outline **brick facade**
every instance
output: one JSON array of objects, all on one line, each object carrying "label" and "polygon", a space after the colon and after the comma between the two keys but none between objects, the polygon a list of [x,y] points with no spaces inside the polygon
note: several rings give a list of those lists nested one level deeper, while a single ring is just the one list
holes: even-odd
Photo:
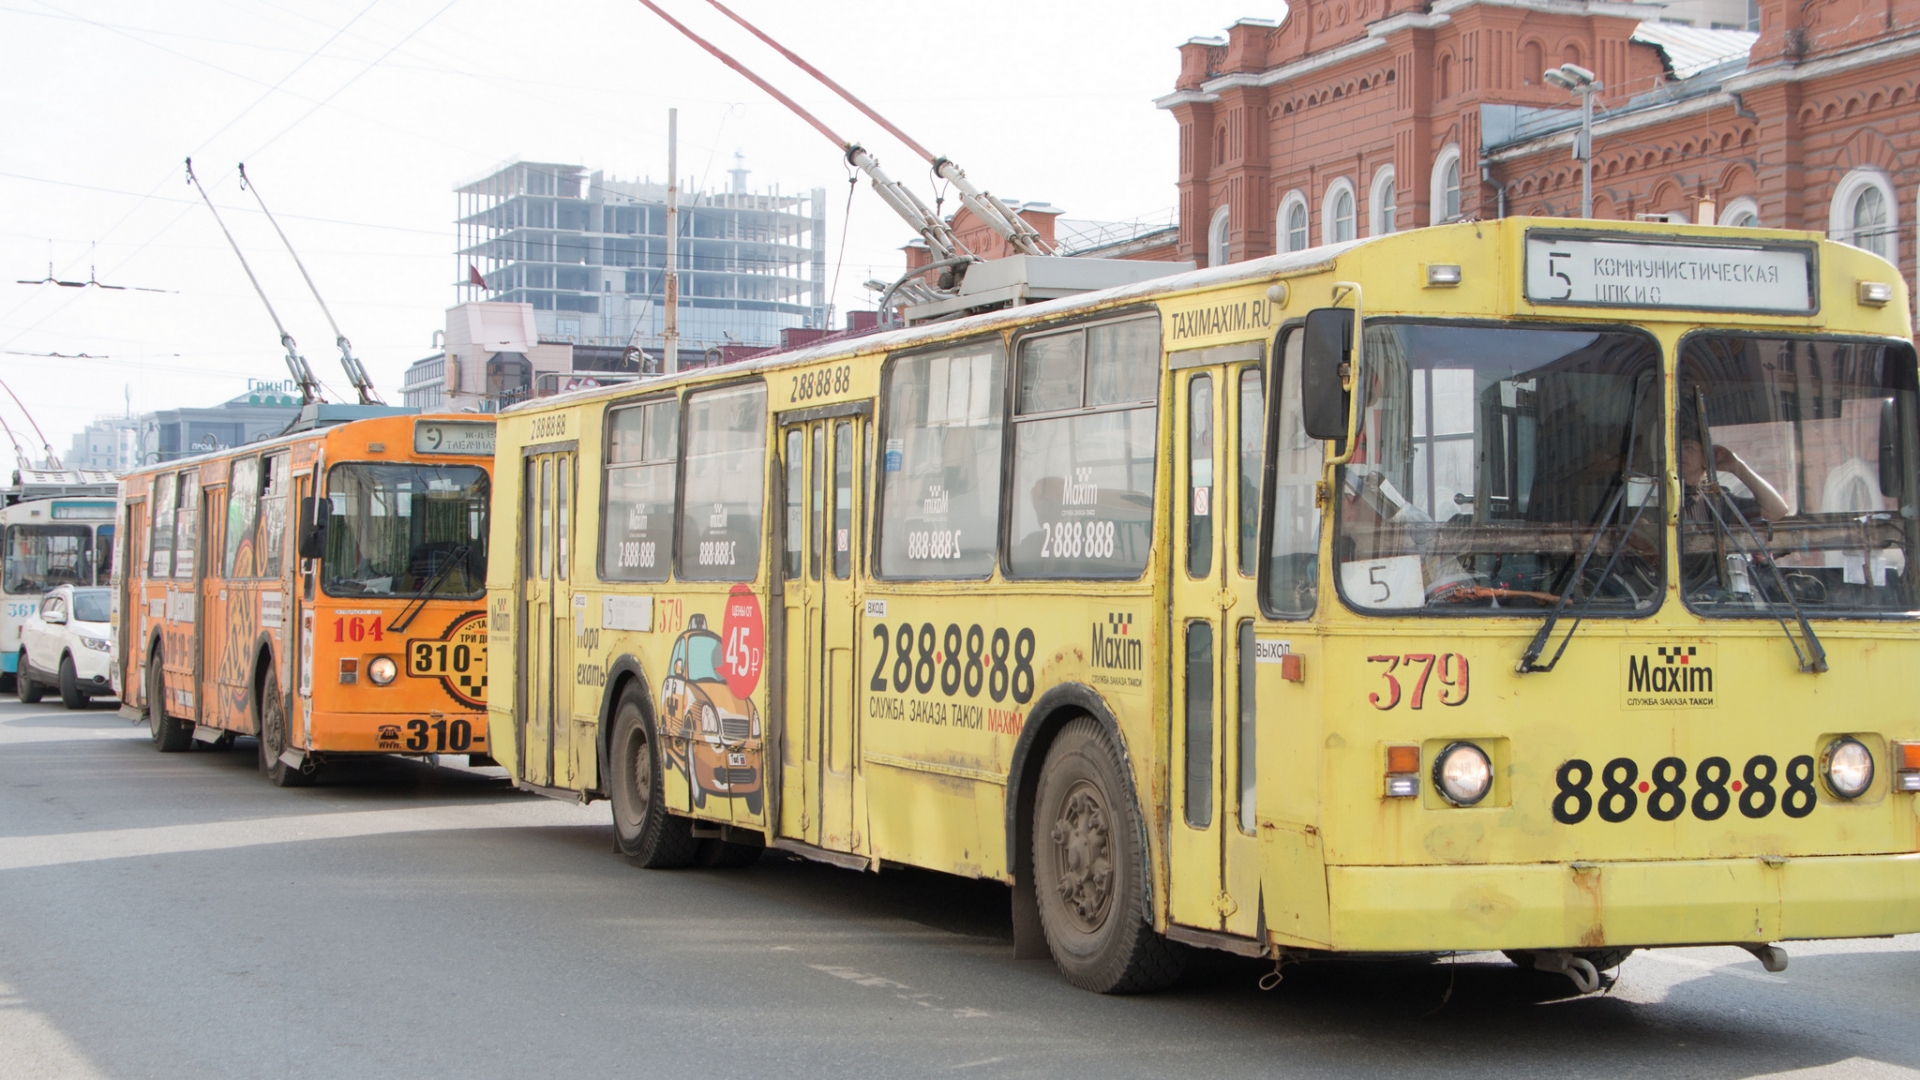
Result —
[{"label": "brick facade", "polygon": [[1183,44],[1175,92],[1158,100],[1179,126],[1179,257],[1207,265],[1219,254],[1234,262],[1300,246],[1288,228],[1291,203],[1304,203],[1308,246],[1384,231],[1382,185],[1391,169],[1394,229],[1446,221],[1445,165],[1458,155],[1458,217],[1580,214],[1580,168],[1570,155],[1578,118],[1569,93],[1543,82],[1540,72],[1568,61],[1592,69],[1605,88],[1597,99],[1593,163],[1596,218],[1665,214],[1693,222],[1705,212],[1724,222],[1751,211],[1764,226],[1808,229],[1852,240],[1855,208],[1871,223],[1876,205],[1885,221],[1859,242],[1885,250],[1913,285],[1920,153],[1920,0],[1761,0],[1760,31],[1747,53],[1699,72],[1677,70],[1680,48],[1635,38],[1644,6],[1574,0],[1295,0],[1284,22],[1241,21],[1221,37]]}]

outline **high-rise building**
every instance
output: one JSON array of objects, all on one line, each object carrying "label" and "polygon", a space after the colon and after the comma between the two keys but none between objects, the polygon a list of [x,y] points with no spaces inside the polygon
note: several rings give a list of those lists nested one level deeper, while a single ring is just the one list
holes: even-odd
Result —
[{"label": "high-rise building", "polygon": [[[662,332],[666,254],[667,186],[650,180],[618,180],[576,165],[515,161],[457,189],[459,238],[456,269],[460,302],[497,301],[532,305],[539,340],[593,346],[658,348]],[[828,325],[824,188],[801,195],[747,191],[747,172],[737,156],[728,191],[680,191],[678,254],[681,299],[678,332],[687,348],[718,347],[730,343],[776,345],[782,329]]]}]

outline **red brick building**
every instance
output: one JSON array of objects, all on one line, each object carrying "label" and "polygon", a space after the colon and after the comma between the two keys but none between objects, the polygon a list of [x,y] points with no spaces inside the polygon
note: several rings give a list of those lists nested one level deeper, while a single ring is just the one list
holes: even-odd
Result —
[{"label": "red brick building", "polygon": [[1594,215],[1605,219],[1664,213],[1669,219],[1809,229],[1877,251],[1895,263],[1913,286],[1920,160],[1920,0],[1759,0],[1759,33],[1706,30],[1643,21],[1650,5],[1560,0],[1295,0],[1281,23],[1244,19],[1221,37],[1185,43],[1175,91],[1156,102],[1179,121],[1179,257],[1208,265],[1451,220],[1517,214],[1578,217],[1582,181],[1571,151],[1580,120],[1575,98],[1541,79],[1545,69],[1569,62],[1594,70],[1602,84],[1594,127]]}]

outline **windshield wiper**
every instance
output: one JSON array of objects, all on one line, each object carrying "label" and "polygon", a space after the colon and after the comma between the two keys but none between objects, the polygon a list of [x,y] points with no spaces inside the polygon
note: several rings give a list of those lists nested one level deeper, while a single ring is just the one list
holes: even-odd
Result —
[{"label": "windshield wiper", "polygon": [[[1716,572],[1726,574],[1725,543],[1729,539],[1740,549],[1737,553],[1752,565],[1758,555],[1770,570],[1783,598],[1792,612],[1806,641],[1804,649],[1773,604],[1760,589],[1750,593],[1774,616],[1795,652],[1802,673],[1821,673],[1829,670],[1824,648],[1797,602],[1775,558],[1761,543],[1751,525],[1719,481],[1714,456],[1715,450],[1707,423],[1704,390],[1695,386],[1695,402],[1704,458],[1708,465],[1702,487],[1704,502],[1716,527],[1716,545],[1721,562]],[[1725,502],[1726,507],[1740,523],[1753,548],[1748,549],[1728,524],[1714,500],[1716,495]]]},{"label": "windshield wiper", "polygon": [[404,632],[434,593],[443,579],[448,576],[455,566],[464,564],[471,545],[463,545],[453,551],[439,569],[403,611],[400,617],[388,626],[388,630],[394,632]]},{"label": "windshield wiper", "polygon": [[[1632,469],[1637,438],[1640,408],[1651,381],[1650,373],[1642,373],[1631,404],[1629,435],[1616,491],[1597,520],[1594,533],[1552,609],[1516,665],[1516,673],[1551,672],[1563,654],[1573,635],[1598,598],[1600,585],[1611,579],[1629,538],[1638,526],[1652,497],[1651,478],[1636,474]],[[1544,664],[1537,663],[1560,618],[1568,606],[1607,528],[1637,478],[1649,482],[1647,496],[1640,501],[1598,579],[1582,605],[1552,658]]]}]

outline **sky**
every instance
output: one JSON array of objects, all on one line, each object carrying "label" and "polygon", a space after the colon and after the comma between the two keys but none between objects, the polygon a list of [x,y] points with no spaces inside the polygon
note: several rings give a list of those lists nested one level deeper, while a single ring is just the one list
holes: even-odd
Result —
[{"label": "sky", "polygon": [[[863,182],[851,195],[840,152],[816,131],[631,0],[172,0],[0,0],[0,381],[0,417],[37,457],[42,433],[59,455],[95,416],[215,404],[288,373],[273,322],[184,171],[187,156],[330,400],[352,400],[330,326],[235,170],[242,161],[385,399],[398,405],[402,371],[427,354],[457,296],[453,189],[515,158],[578,164],[621,178],[666,176],[666,110],[679,109],[680,172],[694,187],[723,188],[736,151],[745,154],[749,188],[828,189],[828,272],[839,311],[874,303],[863,282],[897,276],[911,232]],[[1167,212],[1176,202],[1177,128],[1151,101],[1173,89],[1180,43],[1246,18],[1280,18],[1282,0],[1216,0],[1023,3],[989,0],[938,9],[882,0],[731,0],[730,7],[846,86],[920,143],[959,162],[976,184],[1006,199],[1049,201],[1071,217],[1118,221]],[[774,83],[931,202],[932,184],[923,161],[702,0],[657,0],[664,9]],[[48,275],[130,287],[122,291],[14,283]]]}]

